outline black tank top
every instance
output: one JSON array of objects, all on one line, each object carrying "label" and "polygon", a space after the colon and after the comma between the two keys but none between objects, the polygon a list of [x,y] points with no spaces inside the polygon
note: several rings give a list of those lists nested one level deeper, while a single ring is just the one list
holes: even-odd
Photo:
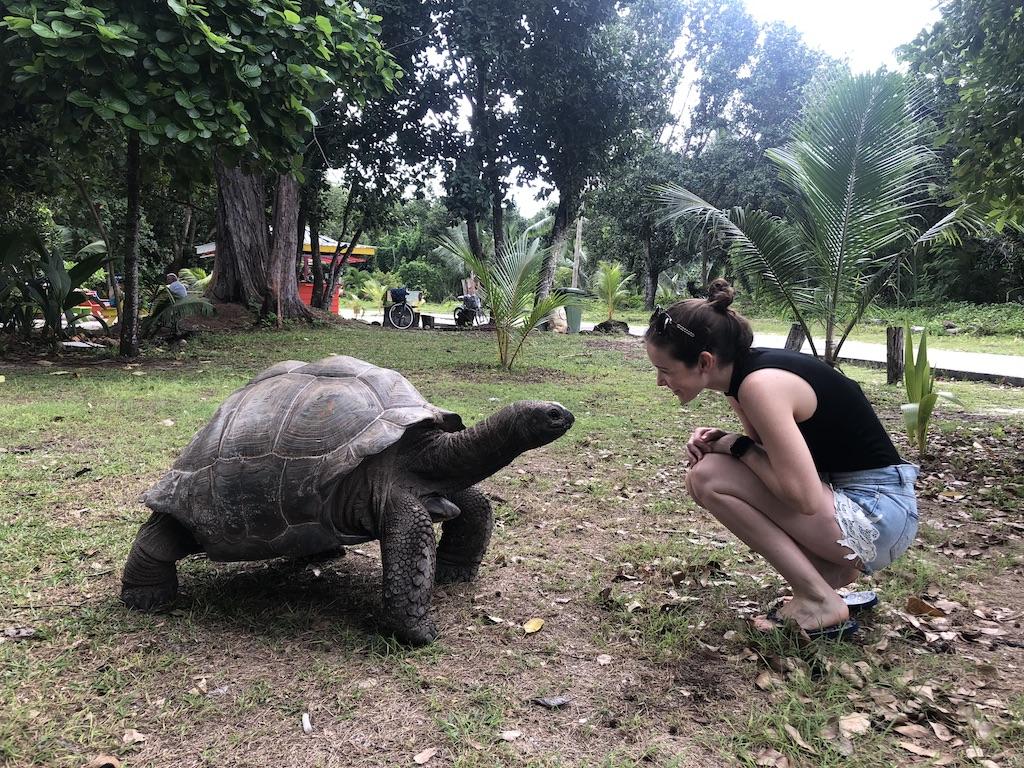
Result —
[{"label": "black tank top", "polygon": [[752,372],[768,368],[784,370],[796,374],[810,385],[817,398],[817,407],[811,417],[797,424],[807,444],[819,472],[857,471],[901,464],[902,460],[859,385],[813,356],[785,350],[751,348],[747,354],[735,362],[730,385],[726,395],[737,399],[741,383]]}]

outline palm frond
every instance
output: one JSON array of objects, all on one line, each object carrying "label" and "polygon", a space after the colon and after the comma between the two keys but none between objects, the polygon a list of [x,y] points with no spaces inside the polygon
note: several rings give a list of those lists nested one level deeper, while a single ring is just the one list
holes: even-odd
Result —
[{"label": "palm frond", "polygon": [[720,210],[693,193],[677,185],[667,184],[656,188],[655,192],[664,212],[661,222],[682,218],[697,222],[720,237],[731,251],[735,265],[739,270],[761,275],[767,283],[790,308],[797,320],[804,327],[813,350],[817,355],[806,315],[813,311],[815,299],[814,286],[806,271],[811,257],[799,236],[785,221],[761,211],[747,211],[735,208],[728,212]]},{"label": "palm frond", "polygon": [[151,305],[149,314],[141,321],[140,332],[143,337],[150,337],[163,327],[175,325],[186,317],[195,316],[211,316],[215,314],[215,308],[211,302],[203,296],[189,295],[182,298],[177,298],[168,290],[167,286],[160,286]]}]

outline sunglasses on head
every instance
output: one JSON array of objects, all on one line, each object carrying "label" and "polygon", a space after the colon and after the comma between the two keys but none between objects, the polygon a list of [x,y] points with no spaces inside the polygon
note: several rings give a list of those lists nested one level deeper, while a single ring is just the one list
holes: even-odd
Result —
[{"label": "sunglasses on head", "polygon": [[674,328],[691,338],[695,338],[694,332],[682,325],[674,321],[666,310],[659,306],[657,306],[650,320],[650,325],[656,335],[667,335],[670,329]]}]

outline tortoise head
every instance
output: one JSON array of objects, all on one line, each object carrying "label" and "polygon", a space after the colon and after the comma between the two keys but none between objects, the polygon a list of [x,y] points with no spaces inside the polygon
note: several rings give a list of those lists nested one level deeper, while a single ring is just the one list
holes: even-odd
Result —
[{"label": "tortoise head", "polygon": [[554,441],[566,433],[574,423],[574,415],[559,403],[551,401],[520,401],[507,406],[503,411],[504,421],[511,427],[509,437],[518,440],[522,450],[537,448]]}]

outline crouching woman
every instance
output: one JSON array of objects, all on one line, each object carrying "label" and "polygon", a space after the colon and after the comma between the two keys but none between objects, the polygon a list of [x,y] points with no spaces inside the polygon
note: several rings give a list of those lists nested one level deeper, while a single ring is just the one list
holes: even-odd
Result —
[{"label": "crouching woman", "polygon": [[794,621],[811,635],[841,639],[857,629],[846,602],[835,590],[883,568],[906,551],[917,531],[917,509],[914,489],[917,467],[903,462],[859,385],[814,357],[784,350],[752,348],[753,333],[749,322],[730,308],[735,291],[721,278],[711,283],[708,299],[691,299],[655,311],[645,335],[647,353],[657,373],[657,385],[669,388],[685,405],[706,389],[724,394],[743,426],[744,435],[706,426],[694,429],[685,447],[690,468],[685,481],[692,497],[754,551],[764,556],[790,586],[794,597],[776,612],[780,619]]}]

